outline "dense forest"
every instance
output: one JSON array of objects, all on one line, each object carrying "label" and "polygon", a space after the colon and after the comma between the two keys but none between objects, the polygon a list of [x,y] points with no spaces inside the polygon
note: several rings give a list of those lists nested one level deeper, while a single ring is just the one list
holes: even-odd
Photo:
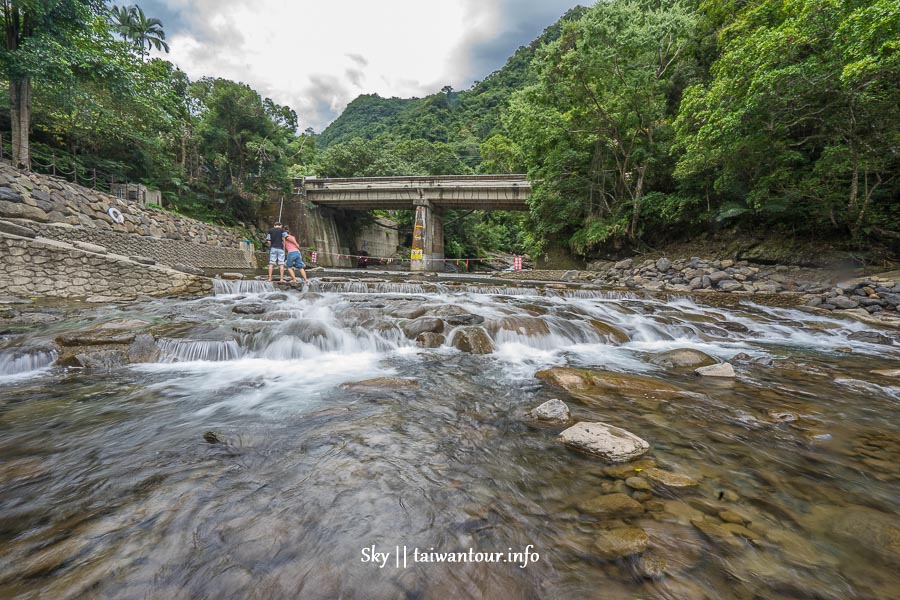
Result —
[{"label": "dense forest", "polygon": [[425,98],[403,99],[361,95],[322,134],[298,133],[298,116],[243,84],[222,79],[191,80],[168,61],[148,57],[148,48],[166,49],[163,25],[136,7],[111,7],[96,1],[57,0],[38,3],[2,3],[7,40],[0,55],[0,71],[9,84],[1,101],[11,109],[0,113],[0,130],[7,148],[30,124],[31,168],[42,169],[52,160],[87,177],[96,168],[100,179],[139,181],[162,190],[166,208],[226,224],[251,219],[257,202],[273,189],[288,189],[291,175],[354,176],[527,172],[535,187],[528,214],[453,213],[447,216],[447,251],[451,257],[498,250],[535,253],[552,245],[584,257],[643,248],[717,229],[831,241],[838,245],[900,247],[900,11],[895,0],[613,0],[571,10],[528,46],[520,47],[502,68],[463,92],[447,87]]}]

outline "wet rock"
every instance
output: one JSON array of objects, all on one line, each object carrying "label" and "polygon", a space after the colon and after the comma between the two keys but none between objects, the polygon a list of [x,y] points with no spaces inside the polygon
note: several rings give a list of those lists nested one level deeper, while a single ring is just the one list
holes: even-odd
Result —
[{"label": "wet rock", "polygon": [[607,337],[619,344],[630,342],[630,337],[622,330],[612,325],[595,319],[591,321],[592,326],[602,335]]},{"label": "wet rock", "polygon": [[649,538],[643,530],[635,527],[622,527],[598,532],[595,542],[595,549],[598,556],[603,559],[610,560],[627,557],[645,551],[649,543]]},{"label": "wet rock", "polygon": [[853,547],[859,552],[895,567],[900,567],[900,518],[895,514],[889,514],[864,506],[850,505],[845,507],[831,506],[815,506],[803,522],[811,529]]},{"label": "wet rock", "polygon": [[232,312],[237,314],[254,315],[266,313],[266,306],[261,303],[243,303],[235,305],[232,309]]},{"label": "wet rock", "polygon": [[693,487],[698,485],[699,481],[688,476],[667,471],[655,467],[651,467],[641,471],[641,476],[649,480],[654,484],[658,484],[670,489],[675,489]]},{"label": "wet rock", "polygon": [[870,371],[870,373],[886,377],[896,378],[900,377],[900,369],[879,369]]},{"label": "wet rock", "polygon": [[690,520],[692,525],[711,541],[722,547],[734,550],[743,550],[745,547],[744,543],[723,525],[701,518],[695,518]]},{"label": "wet rock", "polygon": [[219,432],[213,431],[208,431],[203,434],[203,438],[207,443],[214,444],[225,444],[225,440],[223,435]]},{"label": "wet rock", "polygon": [[422,333],[428,332],[435,333],[441,333],[444,329],[444,323],[442,319],[431,317],[421,317],[404,323],[401,327],[405,335],[410,339],[416,339]]},{"label": "wet rock", "polygon": [[550,329],[545,320],[535,317],[511,316],[496,320],[491,322],[488,326],[492,333],[496,333],[502,331],[506,331],[530,338],[546,336],[550,335]]},{"label": "wet rock", "polygon": [[555,423],[568,424],[571,420],[571,414],[567,405],[558,399],[552,399],[535,408],[528,413],[528,416],[533,419]]},{"label": "wet rock", "polygon": [[728,523],[732,523],[741,525],[745,525],[749,523],[750,519],[732,510],[725,510],[718,513],[719,518]]},{"label": "wet rock", "polygon": [[866,330],[868,331],[860,331],[852,333],[848,337],[849,340],[875,344],[889,345],[893,345],[893,340],[888,336],[876,331]]},{"label": "wet rock", "polygon": [[622,464],[611,465],[603,468],[603,473],[608,477],[623,480],[639,475],[644,469],[656,466],[656,461],[651,458],[641,458],[641,459]]},{"label": "wet rock", "polygon": [[693,368],[707,366],[716,364],[716,359],[701,351],[687,348],[680,348],[671,350],[654,355],[649,362],[655,365],[661,366],[665,368]]},{"label": "wet rock", "polygon": [[86,369],[97,370],[111,370],[122,366],[128,363],[124,350],[118,349],[106,349],[104,350],[91,350],[79,353],[74,356],[75,362],[68,365],[71,366],[80,366]]},{"label": "wet rock", "polygon": [[345,383],[341,385],[342,389],[354,391],[375,391],[388,390],[407,391],[420,389],[420,385],[417,381],[409,379],[392,377],[381,377],[353,382]]},{"label": "wet rock", "polygon": [[644,513],[644,508],[641,503],[622,493],[613,493],[595,497],[586,501],[579,503],[578,510],[584,514],[589,514],[597,517],[608,518],[625,518],[638,516]]},{"label": "wet rock", "polygon": [[651,552],[644,552],[638,559],[636,564],[637,572],[643,577],[647,579],[655,580],[663,578],[667,573],[667,565],[665,561]]},{"label": "wet rock", "polygon": [[562,388],[578,397],[591,400],[604,399],[610,393],[631,398],[637,397],[667,400],[685,395],[685,391],[678,386],[646,376],[608,371],[597,371],[567,367],[555,367],[535,373],[536,377]]},{"label": "wet rock", "polygon": [[128,349],[126,354],[128,363],[147,363],[156,362],[160,356],[160,351],[153,336],[149,334],[145,333],[143,334],[138,334]]},{"label": "wet rock", "polygon": [[797,420],[798,416],[794,413],[790,411],[782,409],[771,409],[767,411],[768,420],[778,423],[787,422],[792,422]]},{"label": "wet rock", "polygon": [[694,372],[699,375],[710,377],[733,378],[736,376],[733,368],[731,364],[727,362],[698,368]]},{"label": "wet rock", "polygon": [[451,345],[461,351],[474,354],[491,354],[494,350],[494,344],[487,332],[482,326],[465,326],[455,330],[451,341]]},{"label": "wet rock", "polygon": [[628,462],[641,456],[649,450],[648,442],[623,429],[599,422],[580,422],[562,432],[559,437],[562,442],[572,448],[598,456],[609,462]]},{"label": "wet rock", "polygon": [[650,491],[652,488],[651,484],[645,479],[641,477],[636,476],[632,476],[625,479],[625,484],[630,488],[636,490]]},{"label": "wet rock", "polygon": [[287,294],[278,292],[280,293],[276,293],[265,295],[265,299],[269,301],[286,301],[288,298]]},{"label": "wet rock", "polygon": [[469,325],[479,325],[485,321],[484,317],[474,314],[464,314],[460,315],[451,315],[443,318],[445,323],[452,326]]},{"label": "wet rock", "polygon": [[445,338],[442,334],[431,332],[423,332],[416,337],[417,346],[425,348],[436,348],[441,346],[445,343]]}]

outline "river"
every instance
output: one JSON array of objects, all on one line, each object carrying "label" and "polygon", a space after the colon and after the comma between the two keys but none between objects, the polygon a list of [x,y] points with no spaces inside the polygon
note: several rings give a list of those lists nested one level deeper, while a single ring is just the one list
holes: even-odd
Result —
[{"label": "river", "polygon": [[[615,292],[467,283],[376,282],[323,277],[306,292],[276,292],[263,283],[220,282],[215,296],[192,299],[144,299],[133,303],[53,308],[53,321],[6,334],[0,348],[0,598],[645,598],[649,599],[896,598],[900,587],[900,419],[900,344],[863,342],[854,333],[873,328],[852,319],[744,302],[726,310],[688,298],[654,298]],[[628,480],[616,468],[563,446],[556,437],[564,427],[535,423],[525,413],[553,397],[566,401],[577,421],[603,421],[646,439],[652,448]],[[146,322],[161,351],[156,361],[91,370],[55,366],[54,338],[110,322]],[[734,365],[737,378],[720,380],[651,361],[665,351],[692,348]],[[621,376],[621,386],[572,393],[534,376],[564,366]],[[607,531],[642,530],[648,541],[641,552],[609,559]],[[486,355],[460,351],[451,344],[456,327],[482,327],[489,337]],[[627,511],[598,516],[590,501],[615,494],[635,500]],[[688,487],[642,484],[645,469],[661,469],[692,481]],[[434,331],[435,348],[422,348],[408,336],[412,320]],[[468,553],[461,563],[436,562],[449,553]],[[648,393],[642,386],[652,379],[667,393]],[[345,385],[375,378],[400,378],[373,385]],[[476,553],[499,553],[503,561],[490,561]]]}]

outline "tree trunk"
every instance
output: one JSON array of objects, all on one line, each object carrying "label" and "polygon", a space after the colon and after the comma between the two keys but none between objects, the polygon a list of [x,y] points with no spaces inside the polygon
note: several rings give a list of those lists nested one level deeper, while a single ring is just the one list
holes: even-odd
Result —
[{"label": "tree trunk", "polygon": [[630,226],[630,237],[634,240],[636,237],[642,198],[645,174],[647,167],[646,163],[638,168],[638,178],[635,189],[634,198],[632,218]]},{"label": "tree trunk", "polygon": [[852,219],[857,207],[858,197],[859,164],[858,158],[855,152],[851,150],[852,154],[852,162],[853,166],[849,202],[849,210],[851,218]]},{"label": "tree trunk", "polygon": [[10,81],[9,86],[12,145],[12,156],[13,166],[25,169],[30,169],[30,144],[29,140],[31,108],[31,80],[27,77],[17,81]]}]

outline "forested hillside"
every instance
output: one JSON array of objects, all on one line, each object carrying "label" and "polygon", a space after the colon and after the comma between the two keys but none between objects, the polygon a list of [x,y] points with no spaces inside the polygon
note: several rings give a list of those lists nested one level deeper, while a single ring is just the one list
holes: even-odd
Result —
[{"label": "forested hillside", "polygon": [[[377,140],[386,155],[401,140],[423,140],[457,156],[461,163],[477,172],[527,171],[535,185],[530,219],[522,224],[530,248],[559,244],[584,257],[614,249],[640,248],[715,230],[825,240],[846,248],[878,245],[895,253],[900,243],[900,12],[895,1],[781,0],[615,0],[572,11],[528,47],[519,49],[506,66],[466,92],[445,91],[423,99],[358,98],[321,136],[328,149],[318,160],[327,175],[332,157],[366,145],[350,136]],[[400,165],[397,160],[380,159],[393,168],[381,171],[369,161],[365,175],[423,172],[422,165]]]}]

